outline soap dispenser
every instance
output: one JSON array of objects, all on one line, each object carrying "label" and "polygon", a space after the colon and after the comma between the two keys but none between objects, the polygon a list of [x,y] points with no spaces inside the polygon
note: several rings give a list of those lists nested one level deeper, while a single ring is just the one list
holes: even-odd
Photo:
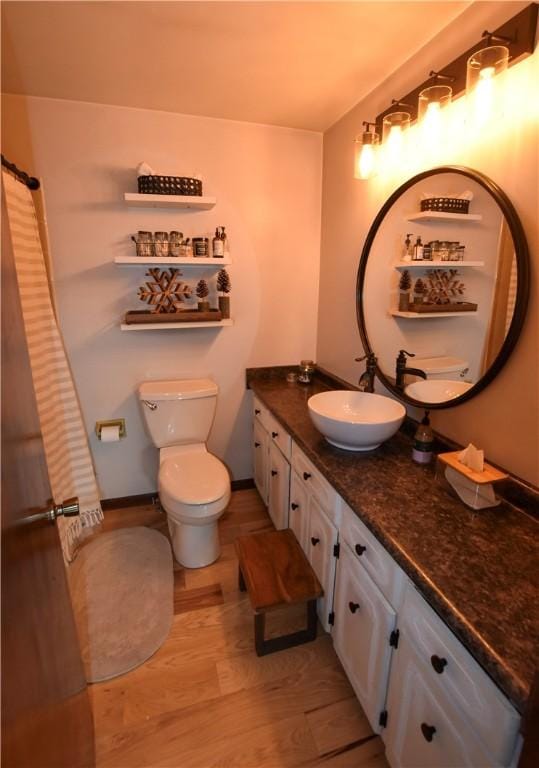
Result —
[{"label": "soap dispenser", "polygon": [[429,418],[429,411],[425,411],[425,414],[415,433],[412,453],[412,457],[414,461],[420,464],[427,464],[432,460],[433,452],[433,446],[434,438]]}]

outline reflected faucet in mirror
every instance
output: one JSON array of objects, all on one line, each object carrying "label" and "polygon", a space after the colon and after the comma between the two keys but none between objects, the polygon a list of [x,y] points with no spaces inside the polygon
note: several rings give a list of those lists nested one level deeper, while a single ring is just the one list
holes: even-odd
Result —
[{"label": "reflected faucet in mirror", "polygon": [[374,393],[374,382],[376,373],[377,359],[375,355],[371,352],[364,356],[355,359],[356,362],[360,362],[367,359],[366,369],[359,378],[358,387],[360,391]]},{"label": "reflected faucet in mirror", "polygon": [[408,367],[406,366],[407,361],[406,356],[410,357],[414,357],[416,353],[409,353],[405,350],[401,349],[396,360],[396,387],[402,390],[404,389],[404,379],[406,374],[417,376],[424,379],[427,379],[427,374],[422,370],[418,368]]}]

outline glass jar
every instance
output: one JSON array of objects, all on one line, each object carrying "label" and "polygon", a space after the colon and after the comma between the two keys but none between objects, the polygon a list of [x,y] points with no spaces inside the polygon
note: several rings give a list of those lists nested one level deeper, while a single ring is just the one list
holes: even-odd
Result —
[{"label": "glass jar", "polygon": [[458,241],[456,242],[452,242],[450,243],[449,254],[449,260],[452,261],[457,261],[459,260],[458,251],[459,243]]},{"label": "glass jar", "polygon": [[440,260],[440,241],[438,240],[434,240],[436,241],[431,241],[430,245],[431,247],[431,260],[436,261]]},{"label": "glass jar", "polygon": [[193,249],[195,257],[208,257],[209,253],[209,239],[202,237],[194,237],[193,240]]},{"label": "glass jar", "polygon": [[183,239],[183,233],[176,231],[171,231],[169,237],[169,250],[170,256],[175,257],[179,257],[181,254],[181,247]]},{"label": "glass jar", "polygon": [[146,258],[151,258],[154,254],[154,242],[152,233],[148,231],[138,231],[137,236],[131,239],[135,240],[137,257]]},{"label": "glass jar", "polygon": [[440,241],[439,258],[442,261],[448,261],[450,254],[450,241]]},{"label": "glass jar", "polygon": [[167,258],[169,255],[169,238],[167,232],[154,232],[154,246],[155,256],[159,258]]},{"label": "glass jar", "polygon": [[301,360],[300,363],[299,370],[298,381],[302,383],[310,383],[315,369],[314,365],[314,361],[310,360]]}]

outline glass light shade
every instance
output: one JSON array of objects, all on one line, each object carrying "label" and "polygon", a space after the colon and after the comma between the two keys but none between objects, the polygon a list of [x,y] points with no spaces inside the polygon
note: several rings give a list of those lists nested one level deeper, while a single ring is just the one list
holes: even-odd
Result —
[{"label": "glass light shade", "polygon": [[382,141],[385,146],[385,154],[388,159],[392,161],[396,160],[404,154],[406,135],[411,123],[411,115],[407,112],[400,111],[387,114],[383,119],[382,136]]},{"label": "glass light shade", "polygon": [[365,180],[369,178],[375,174],[377,169],[377,159],[379,144],[379,136],[375,132],[365,131],[361,137],[356,138],[354,152],[354,178]]},{"label": "glass light shade", "polygon": [[466,91],[467,97],[471,102],[471,108],[475,122],[483,124],[494,116],[494,111],[496,103],[496,87],[495,78],[507,70],[509,59],[509,51],[506,46],[496,45],[479,50],[468,59],[467,66],[467,74]]},{"label": "glass light shade", "polygon": [[447,85],[435,85],[424,89],[419,93],[418,104],[418,122],[424,121],[427,122],[437,122],[441,110],[446,107],[451,103],[452,95],[452,88]]}]

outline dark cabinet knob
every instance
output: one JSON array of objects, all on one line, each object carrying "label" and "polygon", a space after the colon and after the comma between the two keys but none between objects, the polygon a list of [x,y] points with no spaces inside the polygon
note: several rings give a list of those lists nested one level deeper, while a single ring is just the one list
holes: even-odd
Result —
[{"label": "dark cabinet knob", "polygon": [[361,544],[356,544],[355,546],[355,550],[358,556],[361,556],[366,550],[366,546],[360,545]]},{"label": "dark cabinet knob", "polygon": [[299,507],[300,506],[296,503],[291,503],[291,509],[294,511],[298,509]]},{"label": "dark cabinet knob", "polygon": [[274,476],[278,475],[278,471],[272,469],[271,471],[271,475]]},{"label": "dark cabinet knob", "polygon": [[315,537],[311,537],[311,542],[313,546],[315,546],[319,543],[320,539]]},{"label": "dark cabinet knob", "polygon": [[255,409],[255,412],[254,410],[255,415],[260,415],[261,412],[260,409]]},{"label": "dark cabinet knob", "polygon": [[355,613],[360,607],[360,605],[359,604],[352,601],[350,601],[348,605],[349,609],[352,613]]},{"label": "dark cabinet knob", "polygon": [[431,657],[431,663],[434,669],[438,674],[442,674],[447,664],[447,660],[438,656],[434,654]]},{"label": "dark cabinet knob", "polygon": [[421,723],[421,731],[423,736],[427,742],[432,742],[434,734],[436,733],[436,728],[433,726],[425,723]]},{"label": "dark cabinet knob", "polygon": [[260,443],[259,442],[255,442],[254,445],[255,449],[256,448],[260,447]]},{"label": "dark cabinet knob", "polygon": [[303,477],[305,481],[311,478],[311,474],[307,472],[303,472]]},{"label": "dark cabinet knob", "polygon": [[272,431],[272,438],[276,438],[278,436],[278,432]]}]

